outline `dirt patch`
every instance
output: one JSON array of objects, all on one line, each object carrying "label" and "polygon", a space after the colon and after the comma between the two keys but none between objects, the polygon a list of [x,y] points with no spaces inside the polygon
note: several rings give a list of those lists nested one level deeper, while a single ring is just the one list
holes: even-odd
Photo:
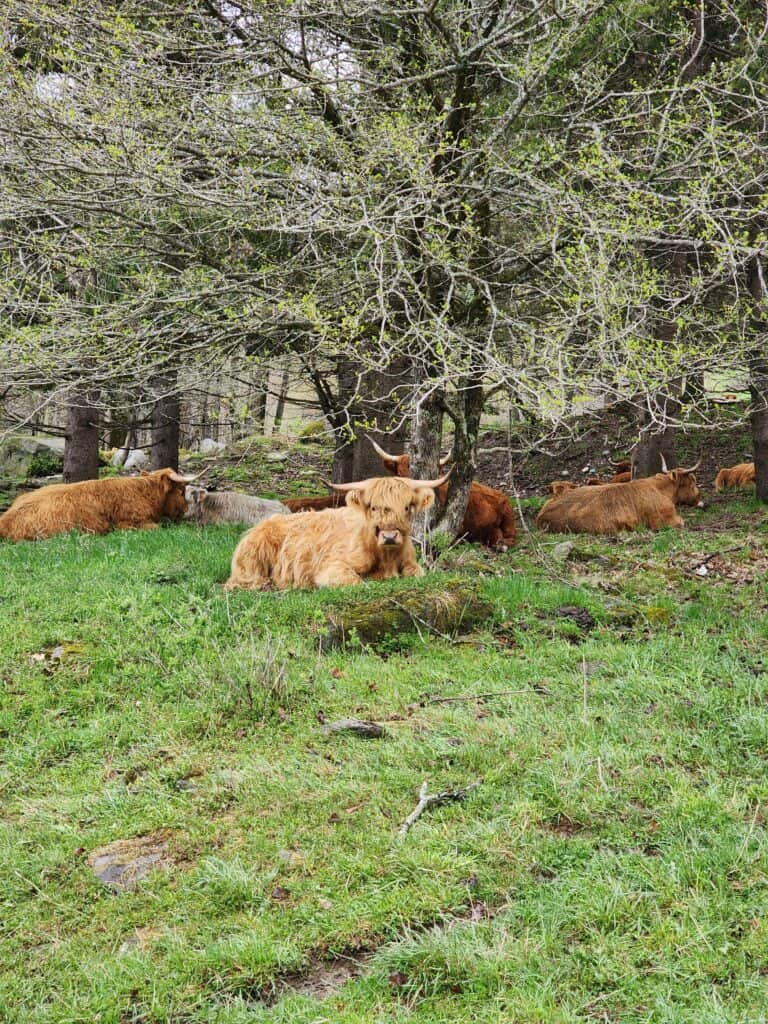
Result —
[{"label": "dirt patch", "polygon": [[370,957],[369,954],[357,957],[341,957],[326,961],[321,961],[311,964],[307,972],[300,975],[288,975],[281,979],[276,986],[274,1002],[288,995],[300,995],[319,1000],[325,999],[334,994],[350,981],[361,975]]},{"label": "dirt patch", "polygon": [[713,554],[705,557],[699,556],[689,562],[685,567],[686,574],[704,580],[729,581],[741,585],[753,583],[757,579],[765,579],[768,568],[768,557],[753,548],[747,554],[747,561],[734,561],[727,557],[729,552]]},{"label": "dirt patch", "polygon": [[112,842],[91,852],[87,861],[97,878],[109,888],[117,892],[131,891],[153,870],[163,868],[168,869],[174,865],[168,850],[168,833],[160,832],[151,835]]}]

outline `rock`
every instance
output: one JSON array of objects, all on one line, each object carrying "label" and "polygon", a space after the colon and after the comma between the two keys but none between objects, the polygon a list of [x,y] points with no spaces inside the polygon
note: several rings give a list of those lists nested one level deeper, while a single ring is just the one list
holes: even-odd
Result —
[{"label": "rock", "polygon": [[223,443],[210,438],[203,438],[200,443],[199,449],[202,454],[208,454],[217,453],[225,450],[227,446]]},{"label": "rock", "polygon": [[347,598],[343,606],[327,609],[325,615],[327,626],[320,634],[321,649],[326,650],[354,641],[372,647],[381,644],[389,651],[411,641],[414,635],[436,634],[440,636],[466,634],[493,615],[493,607],[482,597],[479,585],[473,580],[459,579],[444,581],[439,579],[436,587],[432,580],[415,581],[388,597]]},{"label": "rock", "polygon": [[358,736],[365,738],[381,738],[387,735],[386,729],[378,723],[369,720],[347,719],[342,719],[322,726],[322,732],[329,733],[350,732]]},{"label": "rock", "polygon": [[63,470],[64,438],[31,437],[23,435],[13,435],[0,442],[0,481],[19,482],[27,478],[45,477]]},{"label": "rock", "polygon": [[555,545],[551,550],[551,556],[556,559],[563,561],[567,560],[575,549],[575,544],[571,541],[564,541]]},{"label": "rock", "polygon": [[264,457],[266,461],[275,463],[284,462],[290,459],[290,453],[278,451],[267,452]]},{"label": "rock", "polygon": [[142,879],[157,868],[169,868],[173,863],[168,853],[167,841],[168,833],[154,833],[156,834],[125,840],[118,840],[92,851],[88,858],[88,864],[102,883],[115,891],[122,892],[133,890]]}]

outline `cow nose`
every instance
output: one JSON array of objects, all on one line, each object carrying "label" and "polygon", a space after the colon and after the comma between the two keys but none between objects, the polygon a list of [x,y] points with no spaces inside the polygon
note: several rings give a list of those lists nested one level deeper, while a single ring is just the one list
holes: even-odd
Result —
[{"label": "cow nose", "polygon": [[385,545],[393,545],[397,543],[398,539],[398,531],[381,531],[380,535],[382,540]]}]

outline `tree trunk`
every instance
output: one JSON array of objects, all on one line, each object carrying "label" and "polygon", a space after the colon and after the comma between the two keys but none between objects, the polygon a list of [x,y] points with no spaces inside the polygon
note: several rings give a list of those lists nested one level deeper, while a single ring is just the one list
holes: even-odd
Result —
[{"label": "tree trunk", "polygon": [[449,483],[446,505],[440,510],[437,530],[452,536],[461,536],[464,517],[476,467],[476,450],[485,398],[481,380],[475,377],[462,382],[455,399],[451,404],[451,415],[454,425],[454,441],[452,455],[453,470]]},{"label": "tree trunk", "polygon": [[264,436],[265,428],[267,401],[267,389],[259,386],[254,395],[252,420],[253,432]]},{"label": "tree trunk", "polygon": [[649,411],[645,415],[645,425],[641,428],[640,438],[634,449],[632,464],[633,479],[646,478],[662,471],[662,454],[668,470],[674,468],[677,464],[675,445],[675,427],[666,422],[668,416],[673,417],[678,414],[680,407],[679,399],[667,395],[658,394],[653,397],[657,410],[655,417]]},{"label": "tree trunk", "polygon": [[417,400],[414,412],[411,442],[411,477],[431,480],[441,474],[439,463],[441,455],[442,433],[444,410],[444,396],[441,388],[432,391],[421,400]]},{"label": "tree trunk", "polygon": [[760,501],[768,503],[768,349],[765,344],[768,333],[768,323],[765,318],[767,294],[763,269],[756,257],[750,265],[748,273],[748,286],[754,302],[754,311],[752,325],[757,345],[750,358],[750,391],[752,400],[751,423],[753,450],[753,458],[755,466],[755,494]]},{"label": "tree trunk", "polygon": [[279,434],[281,430],[289,382],[289,366],[286,359],[282,370],[272,429],[272,435]]},{"label": "tree trunk", "polygon": [[168,375],[158,379],[154,384],[158,397],[152,406],[151,427],[151,466],[153,470],[168,468],[178,470],[179,450],[179,433],[180,397],[173,389],[176,383],[175,378]]},{"label": "tree trunk", "polygon": [[65,484],[98,478],[99,464],[99,411],[96,404],[98,397],[94,392],[77,392],[73,397],[68,410],[68,423],[65,444],[63,475]]}]

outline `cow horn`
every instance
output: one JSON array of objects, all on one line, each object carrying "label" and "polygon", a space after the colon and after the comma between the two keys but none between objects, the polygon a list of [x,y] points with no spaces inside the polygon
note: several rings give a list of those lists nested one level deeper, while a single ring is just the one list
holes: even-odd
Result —
[{"label": "cow horn", "polygon": [[664,458],[663,453],[660,453],[661,466],[661,470],[664,474],[669,472],[666,462]]},{"label": "cow horn", "polygon": [[423,480],[404,477],[400,478],[403,482],[408,484],[414,488],[431,488],[435,489],[441,486],[447,481],[455,467],[451,466],[445,474],[437,479],[429,480]]},{"label": "cow horn", "polygon": [[629,459],[624,459],[616,460],[608,459],[610,464],[616,467],[622,465],[631,460]]},{"label": "cow horn", "polygon": [[[424,487],[427,488],[437,488],[447,481],[452,471],[453,466],[442,476],[433,480],[421,480],[404,477],[398,477],[397,480],[414,488]],[[375,477],[355,482],[345,483],[334,483],[324,479],[323,482],[330,488],[335,491],[343,493],[353,490],[361,490],[378,480],[383,478]]]},{"label": "cow horn", "polygon": [[402,457],[397,455],[393,455],[385,451],[370,435],[365,435],[370,442],[379,456],[383,459],[385,459],[394,461]]},{"label": "cow horn", "polygon": [[183,476],[173,470],[170,470],[168,478],[175,482],[189,484],[193,482],[203,475],[204,470],[193,476]]},{"label": "cow horn", "polygon": [[439,463],[438,463],[441,468],[446,465],[447,465],[451,458],[454,450],[451,450],[448,455],[443,458],[439,459]]},{"label": "cow horn", "polygon": [[695,465],[689,468],[679,470],[684,473],[692,473],[696,471],[702,463],[703,459],[703,455],[701,455]]},{"label": "cow horn", "polygon": [[349,491],[362,489],[375,480],[383,478],[375,477],[359,481],[346,483],[334,483],[323,478],[321,478],[327,487],[333,490],[341,493],[345,493]]}]

